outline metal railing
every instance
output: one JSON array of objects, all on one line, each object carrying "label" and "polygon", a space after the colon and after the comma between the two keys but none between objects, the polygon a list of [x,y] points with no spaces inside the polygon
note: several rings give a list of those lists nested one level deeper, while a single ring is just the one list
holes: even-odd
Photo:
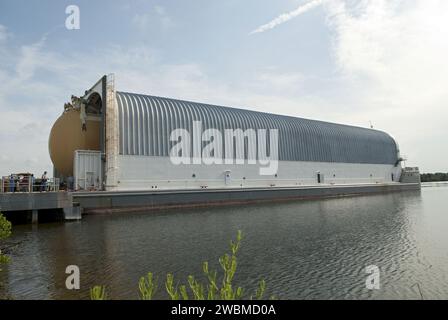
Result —
[{"label": "metal railing", "polygon": [[12,178],[9,176],[3,176],[1,179],[1,188],[0,193],[15,193],[20,192],[24,193],[39,192],[59,192],[60,180],[59,178],[50,178],[44,183],[39,179],[35,179],[30,176],[25,176],[21,179],[16,177]]}]

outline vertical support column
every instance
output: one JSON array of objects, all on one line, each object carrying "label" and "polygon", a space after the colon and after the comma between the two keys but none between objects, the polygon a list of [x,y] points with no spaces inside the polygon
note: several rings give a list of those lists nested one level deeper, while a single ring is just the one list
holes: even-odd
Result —
[{"label": "vertical support column", "polygon": [[34,209],[33,211],[32,209],[32,218],[31,220],[32,224],[37,224],[38,222],[38,210]]},{"label": "vertical support column", "polygon": [[82,219],[81,208],[79,205],[79,202],[72,207],[63,208],[64,220],[68,221],[73,220],[80,220]]},{"label": "vertical support column", "polygon": [[106,112],[105,127],[106,165],[105,176],[106,186],[106,190],[114,190],[117,188],[118,172],[118,156],[119,148],[118,143],[119,139],[118,122],[118,112],[116,104],[116,96],[114,78],[114,74],[107,75],[106,90]]},{"label": "vertical support column", "polygon": [[101,190],[104,191],[106,190],[106,147],[105,143],[106,127],[106,121],[107,113],[106,115],[107,103],[107,98],[106,100],[107,92],[107,77],[105,74],[102,78],[102,91],[101,95],[102,103],[101,128],[100,133],[101,167],[101,174],[102,178],[100,182],[101,184]]}]

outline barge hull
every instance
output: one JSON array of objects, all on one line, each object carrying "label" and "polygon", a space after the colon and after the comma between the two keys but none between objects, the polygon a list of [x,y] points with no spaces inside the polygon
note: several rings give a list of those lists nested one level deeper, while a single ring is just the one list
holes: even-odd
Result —
[{"label": "barge hull", "polygon": [[185,190],[134,191],[90,192],[79,192],[73,193],[73,201],[79,204],[85,214],[99,213],[145,211],[161,209],[195,207],[214,206],[294,200],[317,199],[348,196],[354,196],[416,190],[420,190],[420,183],[398,183],[394,184],[385,184],[329,186],[297,187],[269,188],[219,189]]}]

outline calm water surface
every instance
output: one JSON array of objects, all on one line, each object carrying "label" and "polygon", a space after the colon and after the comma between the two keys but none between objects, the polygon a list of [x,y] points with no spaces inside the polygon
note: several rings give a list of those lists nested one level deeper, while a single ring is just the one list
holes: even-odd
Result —
[{"label": "calm water surface", "polygon": [[[228,241],[241,229],[244,235],[235,283],[252,290],[261,278],[266,278],[268,293],[284,299],[420,299],[417,282],[425,298],[448,299],[448,213],[446,203],[448,187],[432,187],[413,192],[322,200],[219,208],[162,211],[150,213],[88,216],[79,222],[15,226],[11,237],[6,244],[12,260],[0,274],[0,295],[20,299],[70,299],[87,298],[89,288],[97,283],[107,285],[110,298],[123,299],[138,299],[138,278],[150,271],[154,272],[162,285],[167,272],[173,272],[181,281],[191,274],[201,276],[202,262],[207,259],[214,267],[218,267],[217,258],[228,249]],[[81,272],[81,291],[68,291],[65,287],[65,267],[72,264],[79,265]],[[365,286],[366,277],[365,268],[373,264],[381,268],[380,290],[367,290]],[[158,298],[165,298],[160,288]]]}]

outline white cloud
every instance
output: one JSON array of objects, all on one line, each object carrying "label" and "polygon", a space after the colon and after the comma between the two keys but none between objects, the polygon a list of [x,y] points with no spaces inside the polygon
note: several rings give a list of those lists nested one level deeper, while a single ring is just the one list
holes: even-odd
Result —
[{"label": "white cloud", "polygon": [[31,45],[27,46],[22,46],[20,52],[20,57],[16,66],[17,81],[24,81],[29,79],[33,76],[36,69],[44,65],[47,61],[41,60],[46,56],[40,52],[45,42],[45,38],[43,38],[39,41]]},{"label": "white cloud", "polygon": [[[380,128],[385,129],[396,137],[404,151],[413,163],[422,165],[423,170],[446,169],[445,157],[432,157],[429,148],[434,151],[440,149],[446,143],[438,138],[442,131],[448,136],[445,123],[448,113],[446,106],[448,95],[446,88],[448,81],[448,65],[446,57],[448,50],[448,1],[428,0],[403,1],[395,0],[379,0],[363,1],[354,7],[348,1],[336,0],[327,3],[325,7],[328,13],[328,23],[333,34],[333,55],[343,82],[350,97],[349,101],[353,106],[347,120],[355,122],[371,120]],[[422,153],[418,146],[424,148],[426,154]]]},{"label": "white cloud", "polygon": [[306,77],[302,74],[297,72],[285,72],[274,67],[270,67],[259,71],[256,75],[256,84],[263,86],[265,90],[268,89],[278,92],[284,93],[289,96],[293,95],[293,94],[301,89],[303,85]]},{"label": "white cloud", "polygon": [[151,16],[148,14],[136,14],[132,19],[132,21],[133,25],[142,30],[144,30],[148,29],[151,21]]},{"label": "white cloud", "polygon": [[171,17],[167,13],[165,8],[159,5],[155,5],[153,9],[148,12],[139,13],[134,15],[132,19],[132,24],[137,28],[142,31],[146,31],[151,28],[154,24],[156,22],[164,28],[173,27],[174,23]]},{"label": "white cloud", "polygon": [[[0,137],[2,154],[6,156],[0,159],[0,174],[8,174],[12,171],[27,171],[31,170],[37,173],[50,168],[48,151],[47,147],[49,131],[54,120],[48,114],[60,113],[60,89],[62,84],[59,79],[72,63],[58,54],[45,50],[46,36],[44,35],[38,42],[28,45],[16,46],[5,40],[0,47],[2,54],[0,58],[0,79],[2,83],[0,87]],[[36,72],[43,71],[50,73],[54,78],[47,82],[35,79]],[[32,158],[36,161],[28,161]]]},{"label": "white cloud", "polygon": [[0,24],[0,42],[2,42],[6,40],[9,36],[9,32],[8,34],[6,27],[5,26]]},{"label": "white cloud", "polygon": [[313,0],[303,5],[302,5],[296,9],[287,13],[282,14],[268,23],[260,26],[248,34],[251,35],[257,33],[261,33],[274,28],[290,20],[299,16],[320,5],[325,1],[323,0]]},{"label": "white cloud", "polygon": [[162,16],[166,15],[166,11],[165,8],[159,5],[155,5],[157,6],[154,6],[154,9],[157,14],[161,16]]},{"label": "white cloud", "polygon": [[[421,166],[423,171],[446,170],[446,155],[444,137],[448,136],[448,129],[445,123],[448,116],[447,102],[448,64],[446,57],[448,52],[448,2],[441,0],[416,0],[412,1],[394,0],[334,0],[332,1],[312,1],[289,13],[285,14],[254,30],[251,34],[269,30],[322,4],[327,14],[327,21],[332,42],[331,53],[335,66],[335,73],[330,85],[311,95],[297,96],[296,105],[305,105],[305,109],[300,108],[300,112],[312,117],[363,126],[367,126],[370,120],[376,128],[384,130],[394,136],[400,144],[402,151],[408,156],[411,163]],[[280,96],[294,98],[294,93],[285,88],[293,88],[296,81],[277,74],[260,78],[272,84],[268,92],[275,93],[277,88],[281,90]],[[295,107],[286,100],[280,109],[285,113],[292,113]],[[302,85],[310,81],[310,75],[303,75]],[[316,109],[316,114],[310,111],[310,107]],[[322,80],[322,84],[328,81]],[[277,99],[273,103],[281,100]]]}]

